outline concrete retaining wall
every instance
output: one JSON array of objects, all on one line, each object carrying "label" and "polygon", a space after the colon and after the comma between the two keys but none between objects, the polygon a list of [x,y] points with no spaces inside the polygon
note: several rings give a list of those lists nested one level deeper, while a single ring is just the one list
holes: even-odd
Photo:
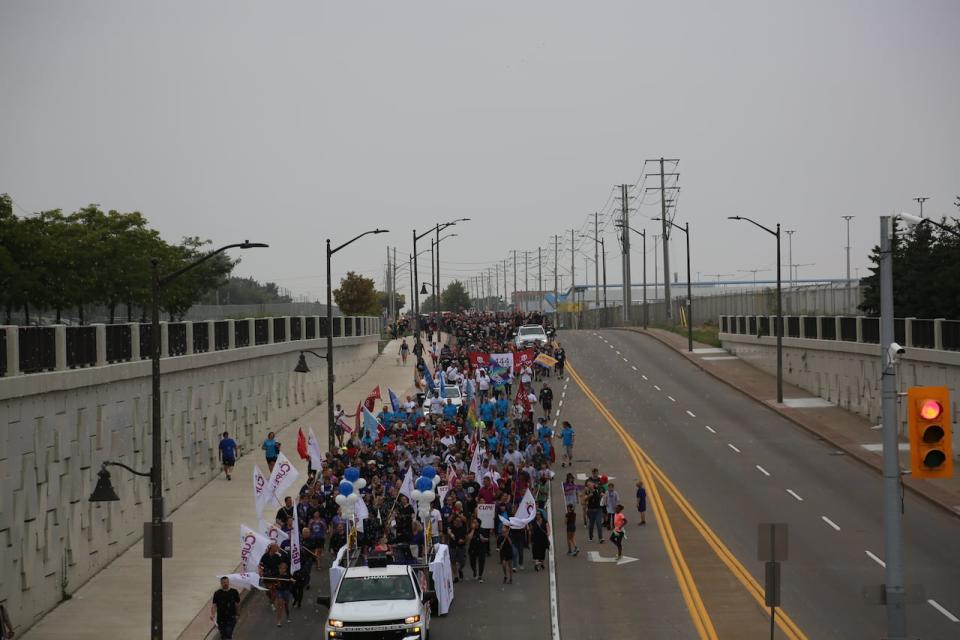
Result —
[{"label": "concrete retaining wall", "polygon": [[[98,367],[0,379],[0,602],[4,602],[18,627],[29,626],[142,537],[143,523],[150,518],[149,482],[118,468],[111,469],[113,483],[121,499],[118,503],[88,503],[102,461],[119,461],[141,471],[150,470],[151,406],[150,361],[140,361]],[[164,440],[164,498],[168,514],[218,474],[217,451],[220,432],[229,431],[245,450],[258,447],[268,431],[276,430],[304,415],[326,398],[326,365],[322,360],[310,361],[311,373],[294,374],[299,349],[325,349],[325,339],[281,343],[162,359],[162,401]],[[378,356],[378,336],[335,338],[336,387],[341,389],[361,376]],[[284,442],[284,451],[295,453],[295,442]]]}]

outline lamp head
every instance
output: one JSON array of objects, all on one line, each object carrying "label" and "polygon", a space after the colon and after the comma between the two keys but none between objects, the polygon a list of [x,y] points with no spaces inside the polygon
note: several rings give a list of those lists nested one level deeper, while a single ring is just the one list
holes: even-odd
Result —
[{"label": "lamp head", "polygon": [[255,243],[257,242],[252,243],[246,239],[243,243],[240,243],[239,247],[240,249],[261,248],[268,248],[270,245],[263,243]]},{"label": "lamp head", "polygon": [[740,216],[728,216],[727,220],[728,219],[733,220],[742,220],[742,217]]},{"label": "lamp head", "polygon": [[421,295],[425,295],[428,294],[428,290],[427,289],[426,284],[423,284],[421,288],[420,293]]},{"label": "lamp head", "polygon": [[373,232],[375,234],[385,233],[389,232],[389,230],[376,228]]},{"label": "lamp head", "polygon": [[104,465],[98,473],[98,480],[94,490],[89,497],[89,501],[96,502],[119,501],[119,497],[112,486],[110,479],[110,474]]},{"label": "lamp head", "polygon": [[309,373],[310,370],[306,362],[305,354],[301,351],[298,362],[294,369],[294,372],[301,373]]}]

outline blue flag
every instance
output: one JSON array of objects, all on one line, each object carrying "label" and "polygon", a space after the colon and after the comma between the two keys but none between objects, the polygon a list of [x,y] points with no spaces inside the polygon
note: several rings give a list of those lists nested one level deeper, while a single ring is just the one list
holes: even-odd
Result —
[{"label": "blue flag", "polygon": [[379,431],[380,423],[372,413],[364,406],[362,407],[363,419],[362,421],[364,433],[364,437],[368,438],[372,441],[376,441],[379,436]]},{"label": "blue flag", "polygon": [[445,399],[445,376],[444,372],[440,371],[438,375],[439,381],[439,395],[441,399]]},{"label": "blue flag", "polygon": [[392,390],[388,388],[388,393],[389,399],[394,413],[400,413],[400,404],[397,396]]},{"label": "blue flag", "polygon": [[428,366],[424,360],[422,366],[422,370],[424,379],[428,389],[431,393],[436,390],[436,385],[434,381],[432,373],[430,371]]}]

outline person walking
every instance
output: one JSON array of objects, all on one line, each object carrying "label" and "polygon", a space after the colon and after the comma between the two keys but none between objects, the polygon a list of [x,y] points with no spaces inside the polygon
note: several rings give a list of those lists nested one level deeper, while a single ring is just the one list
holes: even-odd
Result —
[{"label": "person walking", "polygon": [[598,536],[598,541],[601,545],[604,541],[603,536],[603,524],[602,507],[601,503],[604,494],[601,487],[589,481],[587,492],[587,506],[588,534],[591,541],[594,539],[594,529],[596,529]]},{"label": "person walking", "polygon": [[400,358],[401,356],[402,365],[406,366],[410,351],[410,347],[405,338],[404,338],[401,343],[399,350]]},{"label": "person walking", "polygon": [[576,542],[577,516],[576,510],[574,504],[567,504],[565,516],[567,538],[568,550],[567,555],[576,556],[580,550]]},{"label": "person walking", "polygon": [[549,418],[552,408],[553,392],[548,382],[544,382],[544,383],[539,394],[539,401],[544,414],[545,418]]},{"label": "person walking", "polygon": [[638,480],[636,484],[637,488],[636,494],[637,504],[637,508],[640,515],[640,522],[637,524],[641,526],[646,524],[645,518],[645,514],[647,507],[647,493],[642,480]]},{"label": "person walking", "polygon": [[280,561],[278,574],[276,579],[277,585],[276,598],[275,602],[277,618],[276,626],[282,626],[283,618],[286,615],[286,622],[291,624],[291,605],[293,597],[293,589],[294,581],[290,572],[288,564],[284,561]]},{"label": "person walking", "polygon": [[534,567],[535,571],[539,571],[543,569],[547,551],[550,547],[549,532],[549,525],[544,519],[542,512],[538,510],[533,521],[530,525],[530,534],[532,553],[534,560]]},{"label": "person walking", "polygon": [[472,519],[468,542],[469,562],[473,578],[482,584],[486,557],[489,553],[489,535],[486,530],[482,529],[478,519]]},{"label": "person walking", "polygon": [[270,431],[267,436],[266,440],[262,443],[261,448],[265,453],[265,458],[271,474],[278,457],[281,446],[279,442],[275,440],[275,432]]},{"label": "person walking", "polygon": [[229,437],[229,433],[224,431],[218,449],[218,453],[227,481],[231,480],[231,475],[236,459],[238,451],[238,446],[235,440]]},{"label": "person walking", "polygon": [[563,458],[565,459],[561,461],[561,467],[568,466],[572,466],[573,452],[573,448],[575,440],[575,431],[569,421],[563,421],[561,432],[561,439],[564,451]]},{"label": "person walking", "polygon": [[611,529],[616,509],[620,504],[619,493],[615,490],[615,486],[611,481],[607,486],[604,525],[607,529]]},{"label": "person walking", "polygon": [[622,559],[622,543],[624,536],[624,527],[627,523],[625,515],[623,513],[623,505],[619,503],[616,507],[615,514],[613,520],[613,531],[611,534],[611,540],[617,548],[617,560]]},{"label": "person walking", "polygon": [[[215,620],[222,640],[231,640],[236,623],[240,601],[239,592],[230,586],[228,577],[224,576],[220,580],[220,588],[215,591],[212,598],[210,613],[211,621]],[[12,635],[0,635],[3,638],[12,638]]]},{"label": "person walking", "polygon": [[501,562],[503,573],[503,584],[513,584],[513,564],[512,566],[514,552],[509,527],[504,525],[501,529],[498,545],[499,557]]}]

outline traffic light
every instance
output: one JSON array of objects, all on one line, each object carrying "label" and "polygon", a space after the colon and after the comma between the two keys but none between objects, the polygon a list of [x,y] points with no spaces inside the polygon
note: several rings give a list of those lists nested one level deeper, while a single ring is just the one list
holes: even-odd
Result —
[{"label": "traffic light", "polygon": [[920,478],[941,478],[952,477],[953,471],[952,434],[949,391],[945,386],[909,388],[907,396],[907,411],[911,458],[912,476]]}]

